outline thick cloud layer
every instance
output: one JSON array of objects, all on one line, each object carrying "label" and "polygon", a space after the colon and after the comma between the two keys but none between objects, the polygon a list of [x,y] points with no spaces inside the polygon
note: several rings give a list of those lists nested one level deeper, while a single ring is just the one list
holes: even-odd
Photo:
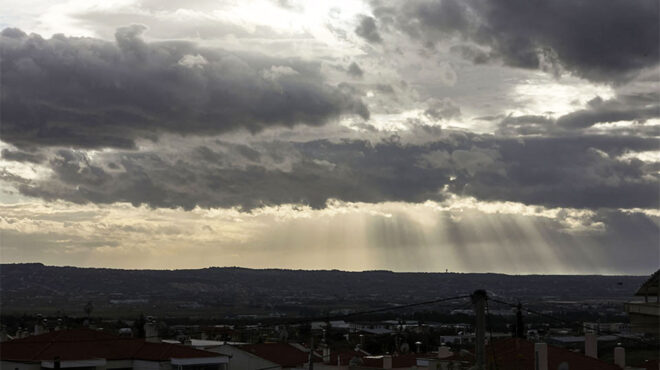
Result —
[{"label": "thick cloud layer", "polygon": [[560,0],[531,1],[525,0],[418,0],[416,1],[396,2],[389,6],[374,1],[374,14],[385,26],[400,29],[424,43],[433,42],[444,38],[457,37],[463,44],[455,48],[477,63],[483,63],[491,59],[501,59],[508,65],[522,68],[545,69],[555,72],[565,69],[590,80],[617,82],[628,80],[636,75],[640,69],[657,65],[660,60],[660,28],[658,18],[660,3],[656,0],[627,1],[623,0],[600,1],[594,0],[568,2]]},{"label": "thick cloud layer", "polygon": [[[641,125],[654,118],[660,118],[660,95],[654,91],[650,93],[639,93],[619,96],[607,100],[597,97],[588,102],[585,108],[560,116],[555,119],[545,116],[526,115],[522,116],[509,116],[502,119],[499,123],[499,133],[509,135],[568,134],[581,130],[588,129],[598,124],[606,125],[618,122],[631,122],[635,124],[632,130],[636,136],[659,136],[652,130],[657,130],[657,125],[650,125],[645,127]],[[491,120],[497,117],[484,117]]]},{"label": "thick cloud layer", "polygon": [[37,35],[27,35],[18,29],[4,29],[0,39],[3,57],[2,68],[2,140],[24,148],[39,145],[95,148],[102,147],[131,148],[136,138],[156,138],[160,133],[197,134],[215,134],[237,129],[245,129],[255,132],[271,126],[291,126],[298,124],[320,125],[342,114],[357,114],[365,118],[369,115],[367,108],[347,91],[325,84],[317,64],[295,60],[274,59],[259,55],[237,54],[200,48],[185,42],[146,43],[141,37],[144,26],[132,26],[119,29],[114,43],[88,38],[72,38],[58,35],[46,40]]},{"label": "thick cloud layer", "polygon": [[557,125],[567,128],[583,128],[590,127],[599,123],[609,123],[621,121],[628,121],[645,122],[647,119],[660,117],[660,93],[649,93],[626,96],[616,99],[604,101],[599,97],[589,102],[587,109],[580,110],[560,117],[557,121]]},{"label": "thick cloud layer", "polygon": [[657,163],[627,158],[626,153],[656,150],[660,143],[658,139],[601,135],[572,137],[510,139],[454,132],[427,144],[405,144],[395,140],[384,140],[374,144],[361,140],[290,142],[255,142],[250,144],[214,143],[180,148],[177,152],[123,152],[96,153],[92,158],[83,151],[59,150],[46,163],[53,171],[51,177],[15,183],[24,195],[84,203],[128,202],[156,207],[225,207],[238,206],[248,209],[261,206],[291,203],[323,208],[328,199],[374,203],[388,201],[423,202],[427,200],[442,200],[448,192],[475,197],[482,200],[503,200],[554,207],[589,208],[657,208],[659,204]]}]

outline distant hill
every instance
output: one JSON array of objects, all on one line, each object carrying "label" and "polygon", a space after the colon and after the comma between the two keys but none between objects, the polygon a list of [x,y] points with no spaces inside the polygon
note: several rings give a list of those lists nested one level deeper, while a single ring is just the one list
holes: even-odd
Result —
[{"label": "distant hill", "polygon": [[168,315],[212,314],[221,315],[252,314],[309,314],[344,309],[353,309],[414,302],[467,293],[483,288],[505,300],[548,301],[622,301],[630,298],[647,277],[641,276],[518,275],[461,273],[397,273],[386,271],[345,272],[336,270],[307,271],[303,270],[257,269],[230,267],[187,270],[130,270],[47,266],[37,263],[33,264],[0,264],[0,310],[4,313],[61,313],[81,316],[83,306],[89,301],[93,302],[96,314],[120,313],[127,316],[140,312]]}]

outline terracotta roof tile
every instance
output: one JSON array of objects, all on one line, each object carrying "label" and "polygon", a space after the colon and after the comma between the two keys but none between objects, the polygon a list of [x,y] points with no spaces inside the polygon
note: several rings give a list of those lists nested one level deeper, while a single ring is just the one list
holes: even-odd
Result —
[{"label": "terracotta roof tile", "polygon": [[[494,342],[492,346],[488,346],[486,350],[487,361],[490,363],[496,363],[498,369],[502,370],[515,369],[533,369],[535,361],[534,356],[534,343],[523,339],[515,338],[510,338]],[[562,362],[566,362],[571,369],[590,370],[621,370],[618,366],[565,349],[548,345],[548,369],[557,369]]]},{"label": "terracotta roof tile", "polygon": [[[308,363],[309,354],[286,343],[262,343],[237,346],[238,348],[284,367],[293,367]],[[320,359],[315,358],[315,362]]]},{"label": "terracotta roof tile", "polygon": [[86,329],[75,329],[48,333],[0,343],[0,359],[7,360],[34,361],[53,360],[56,356],[63,360],[79,360],[95,358],[104,358],[108,360],[129,359],[134,359],[158,361],[164,361],[174,358],[185,358],[218,357],[218,354],[181,345],[162,343],[153,343],[147,342],[143,339],[125,338],[102,332]]}]

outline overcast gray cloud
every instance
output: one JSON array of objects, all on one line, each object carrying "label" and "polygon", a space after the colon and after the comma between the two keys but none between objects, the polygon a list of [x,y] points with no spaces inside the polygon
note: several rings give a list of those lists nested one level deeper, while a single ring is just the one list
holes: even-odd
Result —
[{"label": "overcast gray cloud", "polygon": [[[573,72],[582,77],[596,81],[620,82],[633,78],[641,69],[657,65],[660,59],[660,32],[658,18],[660,7],[657,0],[645,0],[635,1],[615,0],[604,2],[596,0],[569,2],[558,0],[537,1],[511,0],[416,0],[389,4],[377,1],[372,2],[375,16],[384,24],[402,30],[423,43],[434,42],[441,39],[456,38],[460,43],[456,50],[477,63],[482,63],[494,59],[502,59],[505,64],[516,67],[551,70],[556,73],[562,69]],[[485,51],[475,45],[491,49]]]},{"label": "overcast gray cloud", "polygon": [[609,123],[621,121],[627,121],[644,122],[650,118],[656,118],[660,117],[660,94],[653,93],[625,96],[615,99],[605,101],[600,98],[596,98],[588,103],[587,109],[576,111],[558,118],[557,125],[567,128],[586,128],[594,125],[598,123]]},{"label": "overcast gray cloud", "polygon": [[[498,132],[505,135],[570,135],[572,131],[588,129],[598,124],[611,124],[617,122],[629,122],[633,124],[625,131],[636,135],[657,137],[657,125],[643,126],[649,119],[660,118],[660,96],[657,92],[623,95],[607,100],[597,97],[587,102],[586,107],[555,118],[549,116],[535,115],[481,117],[480,119],[492,121],[500,120]],[[624,132],[618,129],[619,134]]]},{"label": "overcast gray cloud", "polygon": [[439,100],[437,99],[433,99],[427,103],[428,107],[425,111],[425,115],[437,120],[438,119],[447,119],[460,117],[461,114],[460,107],[458,106],[452,101],[448,99]]},{"label": "overcast gray cloud", "polygon": [[2,158],[11,161],[23,162],[40,163],[44,161],[45,157],[38,153],[33,153],[21,151],[15,151],[4,149],[0,153]]},{"label": "overcast gray cloud", "polygon": [[362,140],[287,142],[260,142],[249,144],[219,143],[181,150],[174,156],[153,152],[96,154],[92,159],[82,151],[58,150],[47,165],[54,171],[50,178],[16,184],[23,194],[48,199],[62,199],[79,203],[101,203],[130,202],[136,205],[145,204],[155,207],[241,207],[245,209],[291,203],[323,208],[329,199],[373,203],[389,201],[420,202],[443,199],[446,191],[490,201],[514,201],[532,205],[580,208],[655,208],[659,207],[657,163],[621,158],[625,153],[655,150],[660,143],[658,139],[599,135],[591,136],[508,139],[485,135],[454,133],[424,144],[407,144],[391,138],[374,143]]},{"label": "overcast gray cloud", "polygon": [[[0,216],[0,226],[10,237],[12,258],[18,262],[44,254],[44,262],[60,261],[61,249],[85,259],[105,260],[89,250],[115,256],[118,267],[147,254],[177,267],[184,248],[204,248],[194,266],[206,263],[211,248],[220,259],[249,248],[251,255],[231,263],[255,266],[296,266],[288,256],[323,262],[323,268],[368,268],[367,259],[377,268],[413,268],[418,261],[447,261],[464,270],[616,272],[641,271],[657,258],[660,172],[659,33],[657,0],[621,1],[428,0],[313,3],[287,0],[253,2],[132,0],[119,4],[69,3],[65,6],[6,7],[1,32],[0,199],[5,210],[16,204],[17,213],[10,218]],[[352,250],[355,240],[364,240],[359,253]],[[34,246],[21,257],[22,242]],[[514,260],[521,250],[533,257]],[[324,247],[314,252],[307,246],[320,243]],[[62,223],[48,218],[61,213]],[[117,226],[100,231],[99,224]],[[423,269],[439,267],[430,262]]]},{"label": "overcast gray cloud", "polygon": [[357,78],[361,78],[362,77],[364,73],[362,69],[357,63],[353,62],[348,66],[347,73],[352,76]]},{"label": "overcast gray cloud", "polygon": [[360,100],[342,89],[326,85],[317,65],[293,59],[285,60],[258,55],[238,54],[198,48],[192,43],[178,42],[146,43],[139,36],[145,30],[141,25],[118,29],[115,43],[87,38],[71,38],[59,35],[47,40],[35,35],[27,35],[16,29],[5,29],[0,40],[3,52],[2,75],[2,137],[4,141],[20,146],[43,145],[85,147],[133,147],[135,138],[155,138],[162,132],[184,134],[215,134],[237,129],[245,129],[254,132],[270,126],[292,126],[296,124],[320,125],[343,114],[357,114],[367,119],[370,113]]},{"label": "overcast gray cloud", "polygon": [[370,42],[377,43],[382,42],[382,39],[378,31],[377,26],[373,17],[366,16],[362,16],[358,25],[355,30],[356,34]]},{"label": "overcast gray cloud", "polygon": [[618,160],[617,157],[629,150],[640,151],[657,149],[660,142],[655,139],[622,138],[603,136],[589,136],[566,138],[528,138],[523,141],[513,139],[498,142],[499,152],[506,167],[506,176],[500,178],[480,173],[477,179],[466,183],[463,191],[476,196],[481,199],[506,199],[531,204],[538,204],[581,208],[620,207],[624,208],[635,207],[654,209],[658,207],[658,177],[653,167],[639,160]]}]

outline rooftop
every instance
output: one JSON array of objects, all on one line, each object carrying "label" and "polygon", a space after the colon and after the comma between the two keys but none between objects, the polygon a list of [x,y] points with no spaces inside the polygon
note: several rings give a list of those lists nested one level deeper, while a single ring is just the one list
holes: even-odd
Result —
[{"label": "rooftop", "polygon": [[654,273],[649,278],[639,289],[635,294],[637,296],[658,296],[658,290],[660,278],[660,269]]},{"label": "rooftop", "polygon": [[[309,362],[309,353],[301,350],[287,343],[260,343],[258,344],[251,344],[238,346],[240,349],[277,364],[283,367],[294,367]],[[315,363],[321,359],[319,358],[315,358]]]},{"label": "rooftop", "polygon": [[[487,361],[491,363],[495,363],[497,368],[501,370],[514,369],[533,369],[535,365],[534,347],[534,343],[530,341],[518,338],[510,338],[494,342],[492,346],[488,346],[486,353]],[[565,349],[548,345],[548,369],[558,369],[560,364],[564,363],[568,364],[570,369],[591,370],[621,370],[618,366]]]},{"label": "rooftop", "polygon": [[62,361],[75,360],[85,360],[99,358],[110,360],[133,359],[155,361],[168,361],[173,358],[192,358],[219,357],[217,353],[200,350],[177,344],[147,342],[143,339],[121,337],[100,331],[88,329],[74,329],[53,332],[0,343],[0,359],[4,360],[27,361],[51,361],[58,355]]}]

